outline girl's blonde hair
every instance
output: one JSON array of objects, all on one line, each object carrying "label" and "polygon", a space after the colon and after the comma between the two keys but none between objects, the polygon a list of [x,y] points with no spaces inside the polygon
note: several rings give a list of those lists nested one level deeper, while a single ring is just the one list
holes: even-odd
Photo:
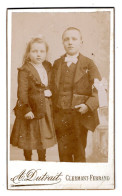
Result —
[{"label": "girl's blonde hair", "polygon": [[48,45],[44,38],[42,36],[39,36],[35,37],[31,38],[31,39],[27,44],[27,45],[23,59],[23,64],[29,62],[30,60],[29,55],[28,57],[28,53],[30,52],[31,47],[33,43],[44,43],[46,48],[47,53],[48,51]]}]

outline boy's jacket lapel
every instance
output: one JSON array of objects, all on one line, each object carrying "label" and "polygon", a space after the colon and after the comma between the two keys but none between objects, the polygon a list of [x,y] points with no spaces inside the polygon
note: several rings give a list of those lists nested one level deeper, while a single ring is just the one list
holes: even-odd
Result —
[{"label": "boy's jacket lapel", "polygon": [[76,70],[74,78],[74,83],[75,83],[81,79],[83,77],[84,73],[83,68],[84,64],[83,57],[81,54],[79,54],[78,61],[76,65]]}]

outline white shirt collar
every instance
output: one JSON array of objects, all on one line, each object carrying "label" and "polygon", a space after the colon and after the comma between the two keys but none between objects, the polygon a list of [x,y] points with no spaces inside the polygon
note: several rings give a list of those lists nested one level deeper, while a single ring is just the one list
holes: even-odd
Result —
[{"label": "white shirt collar", "polygon": [[72,57],[77,58],[79,55],[79,51],[77,54],[73,55],[66,54],[67,57]]},{"label": "white shirt collar", "polygon": [[48,86],[48,78],[46,70],[41,62],[41,64],[35,64],[31,63],[37,71],[40,77],[42,83],[46,86]]},{"label": "white shirt collar", "polygon": [[38,64],[31,63],[34,67],[38,69],[38,68],[42,68],[43,67],[42,63]]}]

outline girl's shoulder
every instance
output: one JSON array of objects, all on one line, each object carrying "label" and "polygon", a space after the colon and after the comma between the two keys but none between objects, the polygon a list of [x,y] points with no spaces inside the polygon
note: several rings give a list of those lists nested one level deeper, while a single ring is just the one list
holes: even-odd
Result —
[{"label": "girl's shoulder", "polygon": [[46,69],[51,70],[52,68],[52,64],[48,61],[45,60],[42,64],[43,64]]},{"label": "girl's shoulder", "polygon": [[43,64],[48,66],[52,66],[51,62],[50,62],[46,60],[41,64]]},{"label": "girl's shoulder", "polygon": [[19,66],[18,71],[23,71],[26,70],[24,71],[28,70],[29,66],[29,65],[30,64],[27,63],[23,64],[20,68]]},{"label": "girl's shoulder", "polygon": [[23,76],[27,78],[30,78],[34,83],[39,84],[40,84],[40,81],[39,81],[37,72],[33,65],[30,63],[27,63],[23,64],[19,69],[18,67],[19,77],[21,75],[22,78]]},{"label": "girl's shoulder", "polygon": [[21,67],[18,68],[18,73],[19,73],[23,74],[27,76],[27,75],[31,76],[35,75],[33,73],[35,69],[32,64],[28,63],[23,64]]}]

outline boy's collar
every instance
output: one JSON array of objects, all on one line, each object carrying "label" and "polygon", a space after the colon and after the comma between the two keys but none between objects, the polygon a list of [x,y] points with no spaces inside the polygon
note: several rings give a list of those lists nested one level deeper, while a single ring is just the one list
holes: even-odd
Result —
[{"label": "boy's collar", "polygon": [[80,53],[78,52],[77,54],[73,55],[66,54],[67,57],[72,57],[77,58],[78,57]]}]

